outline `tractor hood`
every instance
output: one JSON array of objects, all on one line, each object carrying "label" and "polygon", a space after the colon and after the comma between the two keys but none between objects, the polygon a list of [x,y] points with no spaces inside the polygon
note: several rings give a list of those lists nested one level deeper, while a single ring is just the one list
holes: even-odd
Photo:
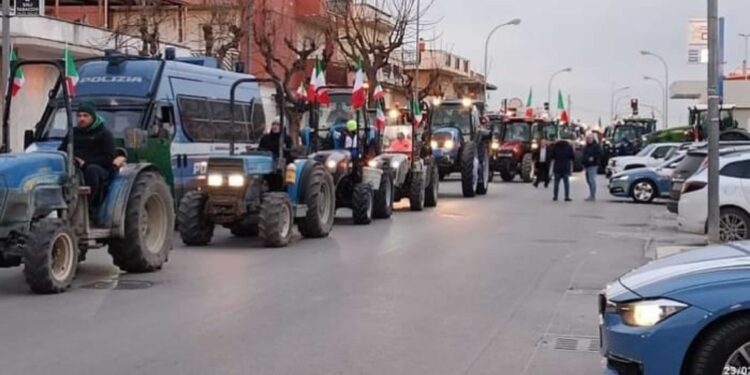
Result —
[{"label": "tractor hood", "polygon": [[59,152],[31,152],[29,153],[20,153],[0,154],[0,174],[3,178],[5,183],[5,188],[11,189],[20,188],[27,178],[32,176],[45,174],[58,175],[66,171],[65,158],[64,154]]}]

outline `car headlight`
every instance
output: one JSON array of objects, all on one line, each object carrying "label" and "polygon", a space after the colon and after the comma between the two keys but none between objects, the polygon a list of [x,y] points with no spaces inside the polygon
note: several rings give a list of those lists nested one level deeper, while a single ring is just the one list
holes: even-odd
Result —
[{"label": "car headlight", "polygon": [[433,141],[430,142],[430,147],[434,149],[438,148],[438,142],[433,140]]},{"label": "car headlight", "polygon": [[616,305],[617,312],[626,324],[630,326],[643,327],[652,327],[662,321],[686,308],[686,304],[666,299],[659,299],[657,300],[645,300],[621,304]]},{"label": "car headlight", "polygon": [[338,163],[334,160],[330,160],[326,161],[326,167],[330,170],[328,171],[334,172],[338,169],[337,168]]},{"label": "car headlight", "polygon": [[628,175],[622,175],[620,176],[614,176],[613,175],[612,180],[619,181],[624,181],[628,180],[630,176]]},{"label": "car headlight", "polygon": [[400,165],[400,162],[398,161],[392,161],[390,165],[392,169],[398,169]]},{"label": "car headlight", "polygon": [[224,179],[222,175],[218,174],[212,174],[208,176],[208,181],[207,179],[208,186],[217,187],[219,187],[223,185]]},{"label": "car headlight", "polygon": [[452,140],[446,140],[444,143],[443,148],[450,150],[454,148],[455,146],[455,142]]},{"label": "car headlight", "polygon": [[243,187],[245,184],[245,178],[243,175],[237,174],[233,174],[228,177],[228,185],[231,187]]},{"label": "car headlight", "polygon": [[491,144],[491,149],[496,150],[500,148],[500,146],[499,142],[495,141],[494,140]]}]

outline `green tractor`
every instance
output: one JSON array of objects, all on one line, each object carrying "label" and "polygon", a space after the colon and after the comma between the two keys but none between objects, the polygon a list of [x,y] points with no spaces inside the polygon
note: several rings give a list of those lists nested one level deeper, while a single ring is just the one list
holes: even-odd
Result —
[{"label": "green tractor", "polygon": [[[50,100],[36,132],[30,130],[25,133],[26,152],[14,153],[10,152],[10,110],[12,102],[11,89],[6,92],[2,134],[3,143],[0,156],[0,268],[23,265],[25,278],[31,290],[37,293],[59,293],[70,287],[79,263],[90,249],[107,247],[115,265],[124,271],[134,273],[153,272],[161,269],[172,249],[172,233],[174,226],[173,202],[170,190],[159,170],[150,163],[131,163],[114,172],[101,205],[90,209],[91,189],[84,185],[83,172],[74,162],[73,108],[65,77],[65,66],[62,61],[24,60],[12,63],[11,76],[22,66],[35,65],[57,69],[57,79],[49,96]],[[61,109],[65,111],[64,122],[68,141],[64,150],[60,151],[62,139],[50,137],[50,127],[62,125],[51,120],[52,114]]]},{"label": "green tractor", "polygon": [[[649,135],[645,138],[645,143],[680,142],[701,142],[707,140],[708,134],[707,128],[708,120],[708,107],[705,105],[700,105],[689,108],[689,120],[690,126],[670,128],[655,132]],[[743,141],[750,140],[750,134],[747,130],[739,128],[739,125],[735,115],[736,106],[732,105],[722,105],[720,108],[720,140],[725,141]]]}]

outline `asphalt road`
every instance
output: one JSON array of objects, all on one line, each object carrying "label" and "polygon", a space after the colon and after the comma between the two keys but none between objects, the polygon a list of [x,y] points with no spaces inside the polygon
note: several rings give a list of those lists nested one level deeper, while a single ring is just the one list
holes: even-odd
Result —
[{"label": "asphalt road", "polygon": [[604,191],[598,203],[583,202],[585,188],[582,176],[575,176],[573,203],[551,202],[551,192],[518,183],[493,183],[488,196],[463,200],[457,181],[442,183],[439,208],[412,214],[402,206],[392,219],[361,227],[341,219],[327,240],[301,240],[284,249],[263,249],[257,240],[239,240],[220,230],[210,248],[176,248],[163,272],[146,275],[119,275],[105,252],[97,252],[81,265],[75,286],[65,294],[41,297],[28,293],[19,268],[0,271],[0,375],[72,374],[197,374],[597,374],[600,367],[597,338],[596,293],[609,280],[644,262],[644,229],[653,210],[664,208],[611,202]]}]

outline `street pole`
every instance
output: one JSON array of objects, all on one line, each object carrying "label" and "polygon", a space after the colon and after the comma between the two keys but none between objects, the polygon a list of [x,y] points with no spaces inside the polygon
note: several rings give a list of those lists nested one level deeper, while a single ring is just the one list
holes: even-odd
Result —
[{"label": "street pole", "polygon": [[[663,106],[664,104],[665,106],[668,101],[668,96],[667,89],[665,84],[659,80],[655,78],[647,76],[646,77],[645,75],[644,80],[652,81],[656,82],[659,86],[662,92],[663,100]],[[663,107],[663,110],[662,115],[664,116],[665,115],[666,107]],[[667,124],[667,119],[668,118],[664,117],[663,118],[664,124]]]},{"label": "street pole", "polygon": [[743,78],[744,80],[748,80],[747,74],[748,52],[748,40],[750,37],[750,33],[740,33],[739,36],[743,38],[744,38],[745,47],[745,51],[744,56],[742,67],[743,74]]},{"label": "street pole", "polygon": [[[0,80],[0,85],[2,88],[4,95],[8,87],[8,83],[10,71],[10,53],[11,49],[10,34],[10,0],[2,0],[2,58],[0,69],[2,70],[2,77]],[[0,144],[3,145],[8,149],[0,150],[0,152],[7,152],[10,148],[10,140],[4,138]],[[1,112],[2,113],[7,110],[5,107],[5,101],[2,99]],[[3,129],[3,135],[7,135],[10,134],[9,129]],[[1,125],[6,127],[6,124]]]},{"label": "street pole", "polygon": [[414,77],[414,87],[413,96],[412,111],[414,111],[413,105],[419,105],[419,73],[421,65],[420,36],[420,16],[421,11],[420,6],[420,0],[416,0],[416,54],[415,58],[416,60],[416,64]]},{"label": "street pole", "polygon": [[484,53],[483,82],[484,80],[483,100],[485,104],[485,108],[489,107],[487,103],[488,101],[487,89],[488,83],[488,49],[490,40],[496,31],[505,26],[512,25],[519,25],[522,21],[519,19],[514,19],[510,21],[496,26],[490,31],[485,40]]},{"label": "street pole", "polygon": [[572,68],[568,67],[560,70],[552,74],[552,75],[549,80],[548,84],[548,88],[547,103],[548,103],[550,107],[550,111],[551,111],[552,105],[551,101],[552,91],[552,84],[555,77],[560,74],[570,72],[572,71]]},{"label": "street pole", "polygon": [[622,88],[616,89],[615,90],[615,86],[614,81],[612,87],[611,100],[610,117],[610,121],[613,121],[615,117],[615,97],[617,93],[630,89],[630,86],[620,87]]},{"label": "street pole", "polygon": [[661,61],[664,67],[665,71],[665,83],[664,81],[665,91],[667,94],[664,101],[664,129],[667,129],[669,126],[668,122],[669,120],[669,81],[670,83],[669,76],[669,67],[665,59],[661,56],[657,54],[647,51],[641,51],[641,54],[645,56],[651,56],[656,58]]},{"label": "street pole", "polygon": [[718,149],[719,143],[719,107],[720,99],[718,91],[718,83],[720,72],[720,57],[721,53],[719,43],[718,0],[708,0],[708,48],[709,52],[708,71],[708,139],[708,236],[709,243],[716,243],[720,242],[719,201],[719,153]]}]

